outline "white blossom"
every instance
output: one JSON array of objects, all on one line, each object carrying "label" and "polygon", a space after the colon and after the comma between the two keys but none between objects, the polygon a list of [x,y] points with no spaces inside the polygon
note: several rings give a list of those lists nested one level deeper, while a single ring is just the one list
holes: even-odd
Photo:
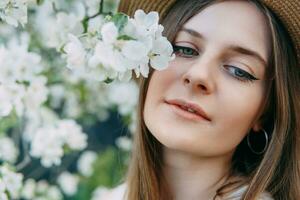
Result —
[{"label": "white blossom", "polygon": [[35,109],[36,110],[46,101],[48,90],[46,86],[47,78],[39,74],[42,72],[41,58],[38,54],[28,51],[29,42],[29,38],[28,34],[23,34],[18,38],[14,38],[9,41],[6,47],[4,46],[0,46],[0,109],[0,116],[8,116],[14,109],[19,116],[23,115],[25,110],[28,111]]},{"label": "white blossom", "polygon": [[6,190],[5,184],[2,179],[1,177],[0,179],[0,199],[3,200],[8,200],[8,197],[5,190]]},{"label": "white blossom", "polygon": [[98,13],[98,12],[100,8],[100,4],[101,0],[87,0],[89,1],[84,0],[84,2],[86,6],[87,10],[87,14],[88,16],[92,16]]},{"label": "white blossom", "polygon": [[26,123],[24,128],[23,139],[27,142],[31,142],[35,136],[38,129],[47,125],[50,125],[48,126],[55,124],[59,119],[57,115],[53,110],[48,107],[44,106],[41,106],[39,110],[35,110],[32,112],[30,111],[26,113],[26,117],[27,123]]},{"label": "white blossom", "polygon": [[75,175],[72,174],[68,172],[63,172],[58,178],[57,180],[59,185],[64,193],[69,196],[70,196],[74,195],[77,191],[78,184],[79,182],[79,178]]},{"label": "white blossom", "polygon": [[37,194],[33,200],[62,200],[63,198],[63,196],[58,187],[54,185],[50,185],[45,181],[39,181],[37,184],[36,194]]},{"label": "white blossom", "polygon": [[132,148],[132,140],[130,138],[123,136],[118,138],[117,137],[116,144],[117,146],[123,150],[128,151],[130,151]]},{"label": "white blossom", "polygon": [[79,117],[82,112],[82,107],[80,105],[78,94],[77,94],[73,92],[66,92],[65,95],[65,99],[63,111],[64,115],[70,118],[75,118]]},{"label": "white blossom", "polygon": [[67,57],[67,67],[71,69],[76,68],[80,68],[84,67],[86,62],[85,59],[85,51],[82,44],[79,39],[75,36],[71,34],[69,34],[69,41],[64,48],[65,53],[66,51]]},{"label": "white blossom", "polygon": [[5,189],[13,199],[17,199],[20,195],[22,184],[23,179],[23,175],[19,173],[17,173],[11,170],[8,166],[4,165],[0,167],[0,173],[2,178],[0,180],[0,185],[1,185],[5,187]]},{"label": "white blossom", "polygon": [[137,106],[138,96],[139,90],[137,84],[133,81],[129,82],[123,82],[125,83],[119,82],[115,82],[109,85],[108,88],[109,93],[108,95],[109,101],[113,104],[118,106],[118,110],[120,114],[125,115],[127,115],[134,111],[136,104]]},{"label": "white blossom", "polygon": [[[43,40],[43,44],[47,47],[56,48],[58,51],[68,40],[68,35],[71,34],[75,35],[79,35],[83,33],[83,27],[81,22],[82,18],[82,15],[79,10],[78,13],[72,12],[67,13],[65,12],[61,12],[55,13],[53,10],[53,4],[49,1],[45,1],[39,8],[37,11],[36,19],[35,23],[35,27]],[[62,2],[63,3],[65,1],[58,1],[54,4]]]},{"label": "white blossom", "polygon": [[84,149],[87,145],[87,135],[84,133],[83,133],[82,129],[75,121],[71,120],[61,120],[58,124],[57,129],[63,140],[66,145],[73,150],[80,150]]},{"label": "white blossom", "polygon": [[169,58],[174,59],[174,56],[172,56],[173,52],[173,49],[171,45],[168,40],[164,37],[159,37],[159,38],[154,40],[153,44],[153,48],[151,52],[150,62],[151,66],[155,69],[160,70],[166,69],[170,60],[171,59]]},{"label": "white blossom", "polygon": [[50,167],[53,165],[59,165],[61,162],[61,158],[63,155],[63,145],[64,143],[63,138],[59,131],[54,127],[44,127],[37,130],[35,135],[31,143],[31,148],[30,155],[34,157],[41,158],[41,164],[46,167]]},{"label": "white blossom", "polygon": [[17,27],[19,22],[23,27],[27,22],[27,12],[28,0],[1,0],[0,5],[0,18],[9,24]]},{"label": "white blossom", "polygon": [[42,165],[46,167],[50,167],[53,165],[58,165],[61,163],[61,159],[64,153],[64,146],[68,146],[71,150],[80,150],[84,149],[87,145],[87,134],[83,133],[81,128],[75,121],[71,120],[60,120],[53,125],[49,125],[38,129],[37,130],[31,142],[31,149],[30,153],[32,157],[40,158]]},{"label": "white blossom", "polygon": [[80,174],[87,177],[92,175],[93,171],[93,165],[97,158],[97,154],[95,152],[91,151],[85,151],[80,157],[77,163],[77,168]]},{"label": "white blossom", "polygon": [[41,77],[37,77],[31,81],[30,86],[27,88],[26,93],[24,97],[24,102],[27,109],[28,110],[38,110],[47,99],[49,91],[46,85],[47,80],[46,79],[44,76],[39,76]]},{"label": "white blossom", "polygon": [[35,197],[36,183],[34,179],[27,179],[24,184],[23,189],[22,187],[21,197],[30,200],[28,199],[33,199]]},{"label": "white blossom", "polygon": [[15,163],[16,160],[19,152],[14,143],[9,137],[1,137],[0,140],[0,159],[4,161],[6,161],[10,163]]},{"label": "white blossom", "polygon": [[[101,29],[101,28],[105,22],[104,17],[100,15],[96,17],[89,20],[88,23],[88,32],[94,34],[102,30]],[[86,1],[84,2],[88,2],[90,1]]]},{"label": "white blossom", "polygon": [[156,32],[158,28],[159,16],[157,12],[151,12],[147,14],[142,10],[137,10],[134,15],[134,24],[138,27],[138,31],[140,31],[140,34],[143,35],[151,34],[152,36]]},{"label": "white blossom", "polygon": [[2,85],[0,85],[0,118],[1,116],[5,116],[9,115],[13,108],[13,106],[10,94],[7,88]]},{"label": "white blossom", "polygon": [[52,185],[52,186],[49,187],[47,191],[45,196],[46,196],[47,199],[52,200],[61,200],[63,199],[63,195],[62,194],[57,186]]}]

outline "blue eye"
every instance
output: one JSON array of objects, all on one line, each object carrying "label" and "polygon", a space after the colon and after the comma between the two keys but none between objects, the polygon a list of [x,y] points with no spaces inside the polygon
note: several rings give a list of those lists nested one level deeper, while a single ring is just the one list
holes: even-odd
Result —
[{"label": "blue eye", "polygon": [[244,82],[258,80],[257,78],[245,71],[237,67],[229,65],[224,65],[224,66],[231,75],[235,78],[239,80]]},{"label": "blue eye", "polygon": [[194,56],[198,56],[199,54],[196,50],[190,47],[181,46],[173,45],[173,50],[176,56],[184,57],[186,58],[190,58]]}]

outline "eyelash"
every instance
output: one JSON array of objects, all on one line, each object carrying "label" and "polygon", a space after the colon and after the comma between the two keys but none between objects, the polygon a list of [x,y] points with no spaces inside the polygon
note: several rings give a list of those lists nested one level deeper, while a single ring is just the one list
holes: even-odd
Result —
[{"label": "eyelash", "polygon": [[[236,79],[243,82],[252,82],[258,79],[249,73],[237,67],[230,65],[224,65],[224,68]],[[199,56],[199,52],[196,50],[190,47],[181,46],[175,45],[173,45],[173,50],[176,56],[179,56],[185,58],[192,58],[195,56]],[[186,51],[190,51],[189,53]]]}]

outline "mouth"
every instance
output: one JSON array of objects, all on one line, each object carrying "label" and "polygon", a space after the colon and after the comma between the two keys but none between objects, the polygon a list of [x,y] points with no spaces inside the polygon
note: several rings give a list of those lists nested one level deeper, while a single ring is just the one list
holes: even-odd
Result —
[{"label": "mouth", "polygon": [[182,117],[192,120],[201,121],[205,120],[206,121],[212,121],[201,107],[194,103],[185,101],[181,99],[172,99],[170,100],[165,100],[165,104],[166,103],[171,106],[176,113]]}]

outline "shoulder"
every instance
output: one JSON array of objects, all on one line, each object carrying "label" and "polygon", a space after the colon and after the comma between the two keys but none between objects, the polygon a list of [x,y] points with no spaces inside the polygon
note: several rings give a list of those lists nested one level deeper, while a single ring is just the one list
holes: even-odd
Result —
[{"label": "shoulder", "polygon": [[[249,186],[243,186],[239,188],[234,191],[228,196],[229,198],[230,199],[235,200],[239,200],[241,196],[245,193],[248,187]],[[274,200],[270,193],[269,193],[266,191],[259,195],[260,196],[256,199],[259,200]]]},{"label": "shoulder", "polygon": [[124,183],[120,185],[112,189],[111,189],[101,196],[99,200],[125,200],[126,184]]}]

